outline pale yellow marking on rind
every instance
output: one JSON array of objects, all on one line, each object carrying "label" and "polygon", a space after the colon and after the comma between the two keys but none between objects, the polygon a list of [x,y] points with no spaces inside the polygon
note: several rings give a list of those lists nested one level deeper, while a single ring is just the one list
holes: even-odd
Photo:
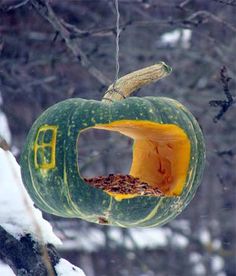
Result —
[{"label": "pale yellow marking on rind", "polygon": [[163,198],[161,198],[158,202],[157,204],[148,215],[144,218],[138,221],[137,221],[134,223],[129,224],[130,226],[134,226],[139,224],[142,223],[143,223],[151,219],[155,216],[157,212],[160,207],[163,200]]},{"label": "pale yellow marking on rind", "polygon": [[64,157],[63,179],[67,193],[66,193],[68,202],[71,206],[74,211],[83,217],[83,215],[79,209],[78,209],[76,205],[73,201],[71,197],[71,196],[68,184],[67,175],[66,169],[66,165],[65,154]]},{"label": "pale yellow marking on rind", "polygon": [[[42,125],[38,130],[35,141],[34,146],[34,160],[35,168],[38,169],[38,168],[47,170],[55,168],[56,164],[56,139],[58,126],[52,125]],[[45,160],[43,157],[43,162],[42,164],[38,164],[37,155],[38,149],[43,149],[43,152],[45,147],[50,147],[51,149],[51,159],[49,163],[45,162]],[[38,143],[39,134],[42,132],[46,132],[47,130],[51,130],[52,132],[52,137],[50,142],[49,143],[45,143],[43,142],[40,146]]]},{"label": "pale yellow marking on rind", "polygon": [[[36,186],[33,179],[33,176],[31,168],[29,163],[28,161],[28,165],[31,178],[31,182],[34,189],[34,190],[40,199],[49,209],[53,211],[54,215],[55,213],[55,208],[54,210],[51,206],[50,207],[44,199],[43,199],[41,195],[36,188]],[[28,160],[30,160],[29,156],[28,155]],[[57,211],[56,212],[57,214]]]},{"label": "pale yellow marking on rind", "polygon": [[113,197],[110,197],[110,201],[108,207],[108,209],[103,213],[105,214],[103,214],[106,220],[108,220],[109,224],[110,223],[109,219],[112,207],[113,199]]},{"label": "pale yellow marking on rind", "polygon": [[[168,217],[162,221],[161,220],[161,225],[163,225],[169,221],[170,220],[170,216],[166,216]],[[159,226],[160,224],[159,220],[157,223],[151,225],[151,227]]]},{"label": "pale yellow marking on rind", "polygon": [[122,224],[118,222],[114,222],[117,223],[115,224],[123,228],[126,228],[127,226]]}]

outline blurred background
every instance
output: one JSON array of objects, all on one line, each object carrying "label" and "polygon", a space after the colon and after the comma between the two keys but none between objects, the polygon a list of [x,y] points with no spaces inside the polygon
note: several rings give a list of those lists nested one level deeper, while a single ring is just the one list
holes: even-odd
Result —
[{"label": "blurred background", "polygon": [[[120,20],[120,76],[162,60],[173,68],[172,74],[159,82],[145,87],[135,93],[136,96],[167,96],[178,100],[191,110],[201,126],[206,140],[207,159],[205,172],[202,183],[194,199],[182,214],[170,223],[160,228],[142,229],[123,229],[92,224],[78,219],[66,219],[44,214],[53,226],[56,233],[64,242],[59,249],[61,255],[84,270],[87,276],[176,276],[183,275],[236,276],[236,112],[235,103],[225,109],[228,103],[235,102],[236,89],[236,0],[164,0],[119,0]],[[18,160],[28,132],[33,122],[46,108],[59,101],[75,97],[100,100],[109,84],[114,81],[116,70],[115,56],[116,48],[116,13],[114,1],[104,0],[24,0],[1,0],[0,5],[0,126],[6,125],[5,136]],[[85,176],[115,172],[128,173],[131,160],[131,140],[120,135],[98,130],[83,133],[79,142],[80,166]],[[211,100],[221,100],[220,105],[209,105]],[[233,96],[226,98],[226,89]],[[48,7],[42,9],[42,3]],[[5,275],[0,268],[0,275]],[[222,106],[226,112],[221,112]]]}]

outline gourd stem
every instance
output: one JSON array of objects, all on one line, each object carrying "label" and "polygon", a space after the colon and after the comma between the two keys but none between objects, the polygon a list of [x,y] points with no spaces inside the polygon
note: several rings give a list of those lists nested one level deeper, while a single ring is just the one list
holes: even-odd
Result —
[{"label": "gourd stem", "polygon": [[143,86],[159,80],[165,77],[171,73],[172,69],[167,65],[163,62],[161,62],[154,65],[135,71],[124,76],[119,79],[113,84],[110,85],[103,98],[102,102],[112,103],[110,102],[122,100],[131,95],[131,93],[137,90]]}]

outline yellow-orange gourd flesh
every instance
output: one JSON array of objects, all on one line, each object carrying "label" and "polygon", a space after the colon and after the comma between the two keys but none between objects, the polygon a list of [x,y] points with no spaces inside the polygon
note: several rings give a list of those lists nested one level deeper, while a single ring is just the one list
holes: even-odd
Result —
[{"label": "yellow-orange gourd flesh", "polygon": [[[154,187],[158,187],[166,195],[178,195],[182,192],[187,175],[190,158],[190,142],[184,131],[178,126],[170,124],[163,124],[146,121],[124,120],[119,121],[115,121],[109,124],[104,124],[96,125],[95,128],[119,132],[133,139],[134,140],[133,153],[133,159],[130,171],[131,176],[138,177],[142,182],[145,182]],[[127,195],[115,194],[109,193],[117,199],[121,199],[133,197],[137,195]]]}]

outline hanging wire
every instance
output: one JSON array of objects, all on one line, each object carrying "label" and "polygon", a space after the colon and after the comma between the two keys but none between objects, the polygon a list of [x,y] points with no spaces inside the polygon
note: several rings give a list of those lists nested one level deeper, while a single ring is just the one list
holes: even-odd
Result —
[{"label": "hanging wire", "polygon": [[[122,91],[117,90],[115,86],[119,77],[120,64],[119,63],[119,46],[121,29],[120,28],[120,21],[119,4],[119,0],[114,0],[115,7],[116,13],[116,43],[115,60],[116,67],[115,78],[112,87],[112,88],[106,91],[106,94],[111,92],[111,90],[113,94],[115,92],[119,94],[125,99],[126,97],[122,92]],[[113,100],[105,97],[102,98],[112,102],[113,102]]]},{"label": "hanging wire", "polygon": [[119,4],[119,0],[115,0],[116,17],[116,54],[115,58],[116,66],[116,71],[114,85],[115,86],[117,79],[118,81],[119,73],[120,66],[119,63],[119,40],[121,31],[120,28],[120,21]]}]

